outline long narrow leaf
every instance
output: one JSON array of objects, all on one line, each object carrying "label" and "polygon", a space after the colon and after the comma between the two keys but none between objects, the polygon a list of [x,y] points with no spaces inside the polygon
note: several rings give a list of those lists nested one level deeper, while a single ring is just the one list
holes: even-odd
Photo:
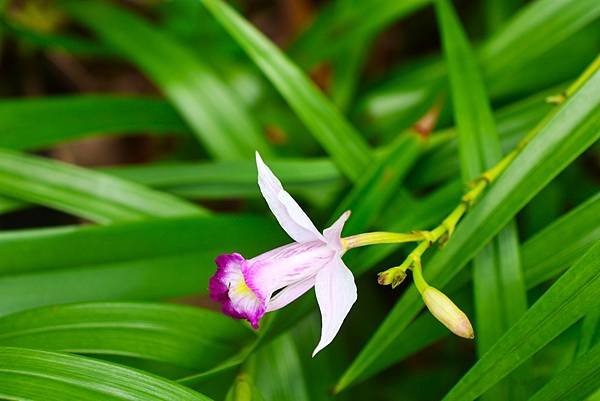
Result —
[{"label": "long narrow leaf", "polygon": [[219,313],[178,305],[143,303],[85,303],[33,309],[0,318],[0,345],[84,354],[117,355],[157,361],[185,368],[202,371],[211,368],[230,356],[253,338],[252,332],[241,324]]},{"label": "long narrow leaf", "polygon": [[149,189],[134,183],[82,168],[35,156],[31,156],[7,150],[0,150],[0,194],[54,208],[102,223],[118,221],[143,219],[148,217],[165,216],[201,215],[207,213],[201,208],[171,195]]},{"label": "long narrow leaf", "polygon": [[72,400],[93,401],[108,400],[171,401],[211,401],[208,397],[170,381],[162,378],[114,364],[77,356],[20,348],[0,347],[0,397],[11,400],[50,401]]},{"label": "long narrow leaf", "polygon": [[100,1],[87,0],[85,1],[63,1],[66,10],[80,22],[90,28],[107,43],[125,57],[129,59],[153,79],[190,125],[198,137],[213,156],[222,159],[249,158],[256,149],[265,154],[269,153],[269,148],[256,121],[245,108],[245,106],[222,81],[211,67],[196,56],[188,49],[140,18],[124,10]]},{"label": "long narrow leaf", "polygon": [[91,135],[100,135],[148,132],[160,134],[165,133],[188,133],[189,129],[170,105],[163,100],[139,97],[96,96],[88,95],[84,96],[54,97],[37,99],[15,100],[4,100],[0,102],[0,147],[21,150],[32,150]]},{"label": "long narrow leaf", "polygon": [[[501,159],[501,149],[482,76],[471,48],[454,10],[447,0],[436,0],[436,9],[446,60],[450,83],[454,114],[459,140],[459,152],[463,180],[467,183],[473,180]],[[482,356],[527,309],[526,291],[521,270],[518,239],[515,224],[511,223],[498,234],[473,260],[473,279],[475,302],[475,311],[478,355]],[[483,397],[487,400],[503,400],[524,398],[517,395],[518,385],[515,378],[509,382],[502,382]]]},{"label": "long narrow leaf", "polygon": [[585,400],[598,389],[598,379],[600,376],[600,343],[591,349],[573,363],[559,373],[533,396],[529,401],[574,401]]},{"label": "long narrow leaf", "polygon": [[340,170],[352,180],[356,180],[367,166],[372,157],[371,152],[366,142],[335,108],[332,104],[301,71],[298,67],[288,60],[280,50],[226,4],[220,0],[201,0],[207,8],[254,61],[282,95],[307,127],[330,155]]}]

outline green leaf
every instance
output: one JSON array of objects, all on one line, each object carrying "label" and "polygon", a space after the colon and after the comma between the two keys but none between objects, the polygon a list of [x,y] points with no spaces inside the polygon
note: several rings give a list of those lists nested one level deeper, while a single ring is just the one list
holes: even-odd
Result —
[{"label": "green leaf", "polygon": [[207,251],[222,253],[231,249],[231,233],[235,233],[237,237],[235,245],[239,252],[256,253],[284,241],[284,235],[273,219],[250,215],[229,215],[225,214],[202,217],[188,217],[165,219],[155,219],[102,226],[69,226],[63,227],[5,231],[0,234],[0,275],[22,275],[29,272],[99,266],[120,262],[148,260],[161,257],[171,257]]},{"label": "green leaf", "polygon": [[252,374],[256,386],[264,397],[268,400],[287,401],[308,401],[309,398],[305,380],[302,373],[302,369],[296,347],[290,335],[282,335],[276,340],[258,350],[254,355]]},{"label": "green leaf", "polygon": [[[98,168],[102,173],[168,192],[174,195],[191,199],[229,199],[238,197],[247,198],[261,197],[257,184],[255,162],[248,160],[208,162],[175,162]],[[269,165],[285,185],[288,191],[316,205],[327,204],[330,200],[345,184],[340,172],[330,160],[322,158],[313,159],[280,159],[271,161]],[[9,212],[29,205],[24,202],[7,198],[0,198],[0,213]]]},{"label": "green leaf", "polygon": [[481,48],[480,59],[487,76],[502,77],[509,78],[517,70],[530,62],[595,20],[600,16],[600,5],[594,0],[537,0],[524,7],[492,37]]},{"label": "green leaf", "polygon": [[[460,199],[462,187],[461,182],[455,181],[440,188],[428,195],[416,199],[406,196],[398,197],[395,201],[382,216],[379,226],[386,231],[397,232],[405,232],[416,229],[423,230],[436,226],[452,209]],[[357,249],[347,255],[348,263],[354,274],[362,274],[398,249],[400,245],[381,245]]]},{"label": "green leaf", "polygon": [[236,378],[225,399],[225,401],[265,401],[264,398],[256,387],[248,374],[242,373],[236,377]]},{"label": "green leaf", "polygon": [[[192,198],[213,198],[258,197],[260,193],[257,184],[256,167],[253,161],[241,161],[233,161],[206,163],[184,162],[105,168],[103,172],[145,185],[164,190],[177,195]],[[329,159],[317,158],[313,159],[279,159],[270,161],[269,165],[284,184],[288,191],[313,200],[337,192],[344,184],[343,178],[336,167]]]},{"label": "green leaf", "polygon": [[334,220],[346,210],[352,210],[352,216],[345,225],[345,232],[354,234],[368,229],[397,190],[402,181],[416,161],[424,146],[424,141],[419,135],[413,132],[407,132],[400,135],[395,142],[385,149],[384,155],[380,157],[367,169],[340,203],[333,215]]},{"label": "green leaf", "polygon": [[593,311],[584,317],[582,320],[579,340],[577,344],[576,357],[581,357],[587,353],[594,345],[597,341],[598,336],[600,336],[600,313],[597,311]]},{"label": "green leaf", "polygon": [[[435,4],[448,70],[454,114],[458,134],[462,176],[465,183],[471,182],[497,163],[501,157],[501,148],[488,98],[480,70],[467,38],[453,8],[447,0],[437,0]],[[516,225],[512,221],[488,244],[473,259],[473,276],[477,351],[479,356],[484,355],[489,349],[527,310],[527,298],[520,261],[518,236]],[[485,400],[523,399],[520,383],[523,378],[523,372],[498,385],[483,396]]]},{"label": "green leaf", "polygon": [[202,2],[213,15],[254,61],[285,99],[316,139],[325,149],[342,172],[352,180],[357,180],[372,159],[371,152],[366,142],[335,108],[332,104],[302,72],[299,68],[290,61],[285,56],[279,49],[225,3],[219,0],[202,0]]},{"label": "green leaf", "polygon": [[585,314],[600,306],[600,242],[596,242],[575,265],[568,270],[525,314],[463,377],[444,398],[445,401],[457,400],[466,401],[474,400],[497,382],[519,366],[536,352],[569,327]]},{"label": "green leaf", "polygon": [[204,401],[211,401],[207,397],[192,390],[162,378],[114,364],[77,356],[43,351],[8,347],[0,347],[0,397],[11,400],[48,401],[79,400],[84,401],[125,400]]},{"label": "green leaf", "polygon": [[310,67],[319,61],[323,61],[339,53],[342,49],[356,46],[356,43],[366,43],[389,24],[422,8],[430,3],[430,0],[408,0],[402,1],[378,0],[367,2],[357,2],[350,0],[337,0],[325,6],[328,7],[319,13],[317,17],[310,26],[294,44],[290,52],[304,67]]},{"label": "green leaf", "polygon": [[503,24],[518,8],[520,6],[521,0],[484,0],[484,13],[486,26],[486,30],[490,33],[497,31]]},{"label": "green leaf", "polygon": [[[282,232],[270,219],[240,215],[193,218],[160,219],[101,226],[73,227],[11,231],[0,234],[0,274],[0,315],[40,306],[72,302],[118,300],[155,300],[207,292],[209,278],[214,272],[214,259],[218,254],[235,251],[252,256],[283,243]],[[231,233],[236,235],[235,248],[231,248]]]},{"label": "green leaf", "polygon": [[117,355],[157,361],[177,366],[201,371],[206,370],[216,365],[254,338],[252,331],[241,324],[222,314],[200,309],[177,305],[142,303],[86,303],[38,308],[0,318],[0,345],[84,354]]},{"label": "green leaf", "polygon": [[[573,160],[600,137],[600,72],[596,71],[582,87],[557,110],[549,115],[539,127],[537,134],[458,226],[452,238],[442,252],[437,252],[425,266],[424,273],[430,283],[439,288],[443,288],[483,247],[493,236],[497,234],[532,197]],[[402,296],[345,374],[347,386],[352,382],[394,344],[398,337],[423,307],[421,299],[415,288],[411,287]]]},{"label": "green leaf", "polygon": [[170,195],[149,189],[137,184],[86,169],[40,157],[27,155],[12,151],[0,149],[0,194],[53,208],[101,223],[159,217],[207,214],[202,208]]},{"label": "green leaf", "polygon": [[192,128],[209,153],[219,159],[229,159],[250,158],[256,149],[265,155],[271,153],[258,124],[243,104],[210,66],[197,57],[188,49],[152,25],[124,10],[99,1],[65,1],[61,2],[69,14],[89,28],[112,48],[136,65],[158,85]]},{"label": "green leaf", "polygon": [[530,401],[574,401],[585,400],[598,389],[598,378],[600,375],[600,343],[591,349],[562,371],[557,374],[554,378],[540,389],[534,396],[530,398]]},{"label": "green leaf", "polygon": [[38,149],[90,135],[136,134],[142,131],[156,134],[171,133],[188,133],[189,129],[170,105],[162,100],[142,97],[108,96],[83,95],[83,96],[48,97],[36,99],[0,100],[0,147],[22,150]]},{"label": "green leaf", "polygon": [[[595,31],[585,32],[581,30],[600,16],[600,6],[596,0],[536,0],[524,7],[488,40],[484,42],[477,54],[491,97],[512,97],[516,94],[526,93],[553,85],[571,77],[594,57],[598,50]],[[438,60],[421,62],[410,68],[402,69],[384,84],[374,89],[363,98],[360,108],[368,120],[373,122],[386,121],[385,129],[394,131],[405,127],[405,111],[420,110],[429,107],[445,84],[445,69]],[[541,65],[551,65],[556,68],[538,68]],[[408,123],[414,121],[411,116]],[[526,74],[527,79],[521,79]]]},{"label": "green leaf", "polygon": [[[517,101],[497,110],[494,116],[497,132],[500,137],[503,151],[507,152],[515,146],[521,138],[537,124],[554,107],[545,101],[548,96],[557,94],[564,90],[564,84],[534,95],[522,100]],[[456,129],[451,129],[432,134],[432,142],[435,137],[439,144],[429,151],[419,162],[410,178],[409,186],[419,188],[425,188],[436,183],[449,179],[453,179],[459,172],[459,161],[456,155],[458,145],[456,139]]]},{"label": "green leaf", "polygon": [[[580,253],[584,249],[600,238],[600,194],[596,194],[574,210],[555,221],[524,244],[522,255],[522,262],[524,266],[533,266],[525,271],[525,280],[533,286],[543,283],[566,269]],[[548,249],[552,249],[552,258],[547,253]],[[564,240],[569,237],[569,241]]]}]

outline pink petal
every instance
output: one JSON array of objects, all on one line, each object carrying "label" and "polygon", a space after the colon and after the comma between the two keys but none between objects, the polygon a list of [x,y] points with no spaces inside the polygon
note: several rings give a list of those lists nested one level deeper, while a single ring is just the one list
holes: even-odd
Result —
[{"label": "pink petal", "polygon": [[313,357],[333,340],[335,336],[338,332],[346,316],[357,299],[357,290],[352,273],[345,265],[340,258],[335,258],[317,274],[316,278],[315,289],[318,303],[321,311],[322,321],[321,338],[313,353]]},{"label": "pink petal", "polygon": [[326,240],[329,246],[338,251],[342,251],[343,247],[340,240],[342,231],[345,223],[350,216],[351,212],[348,210],[341,215],[329,228],[325,229],[323,233]]},{"label": "pink petal", "polygon": [[312,288],[315,284],[315,277],[313,276],[288,286],[283,289],[272,298],[271,299],[267,307],[267,312],[271,312],[284,307],[298,298]]},{"label": "pink petal", "polygon": [[323,241],[323,237],[318,231],[312,222],[292,197],[283,188],[281,183],[264,162],[256,151],[256,161],[258,172],[258,182],[261,192],[269,207],[281,226],[292,239],[297,242],[308,242],[318,240]]}]

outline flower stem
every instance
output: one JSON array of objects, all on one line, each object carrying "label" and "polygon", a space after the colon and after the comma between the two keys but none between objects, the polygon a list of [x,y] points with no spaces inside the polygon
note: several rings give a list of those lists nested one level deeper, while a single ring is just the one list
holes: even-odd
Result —
[{"label": "flower stem", "polygon": [[[486,171],[470,183],[470,190],[463,195],[459,204],[437,227],[430,231],[418,231],[422,238],[419,243],[401,264],[379,273],[378,282],[383,285],[391,285],[393,289],[406,278],[406,270],[413,268],[415,283],[420,292],[427,286],[423,278],[421,268],[421,258],[425,251],[430,248],[433,243],[438,242],[442,245],[450,239],[458,223],[471,206],[477,201],[486,188],[498,178],[537,134],[552,116],[552,113],[545,118],[533,129],[520,140],[518,144],[495,165]],[[598,56],[582,74],[578,79],[559,95],[552,97],[552,103],[561,104],[576,92],[600,67],[600,56]]]},{"label": "flower stem", "polygon": [[423,240],[427,234],[421,231],[415,231],[410,233],[379,232],[374,232],[364,233],[343,238],[342,239],[342,243],[345,249],[350,249],[369,245],[382,244],[390,244],[411,242],[415,242]]}]

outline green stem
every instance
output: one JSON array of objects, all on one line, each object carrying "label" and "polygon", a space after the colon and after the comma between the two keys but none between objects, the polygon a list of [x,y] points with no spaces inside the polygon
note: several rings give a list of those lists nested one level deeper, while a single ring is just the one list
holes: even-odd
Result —
[{"label": "green stem", "polygon": [[422,273],[422,267],[420,262],[413,264],[413,278],[418,291],[422,294],[429,286],[425,280]]},{"label": "green stem", "polygon": [[[420,260],[424,252],[435,242],[445,243],[451,236],[457,224],[468,210],[479,198],[486,188],[500,176],[541,129],[552,116],[551,113],[526,135],[522,138],[520,142],[494,166],[486,171],[471,183],[471,189],[463,195],[460,203],[436,228],[428,232],[419,232],[423,237],[415,248],[408,256],[401,265],[390,268],[379,274],[379,284],[397,286],[404,278],[408,269],[413,267],[415,281],[420,291],[426,284],[422,276]],[[552,97],[556,104],[561,104],[580,88],[600,67],[600,56],[598,56],[582,74],[579,78],[575,81],[559,96]]]},{"label": "green stem", "polygon": [[348,237],[342,238],[342,243],[345,249],[350,249],[369,245],[380,244],[390,244],[411,242],[415,242],[423,240],[426,234],[420,231],[415,231],[410,233],[379,232],[374,232],[364,233]]}]

